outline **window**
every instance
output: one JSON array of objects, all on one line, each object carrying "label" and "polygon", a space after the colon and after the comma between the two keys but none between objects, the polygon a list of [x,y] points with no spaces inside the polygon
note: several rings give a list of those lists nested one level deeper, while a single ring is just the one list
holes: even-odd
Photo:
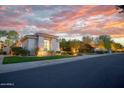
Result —
[{"label": "window", "polygon": [[44,40],[44,48],[46,51],[50,50],[50,41],[48,40]]}]

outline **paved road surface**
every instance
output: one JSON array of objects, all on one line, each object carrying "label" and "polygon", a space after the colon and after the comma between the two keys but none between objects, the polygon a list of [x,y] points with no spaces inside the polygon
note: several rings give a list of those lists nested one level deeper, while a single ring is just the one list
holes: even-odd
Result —
[{"label": "paved road surface", "polygon": [[124,87],[124,54],[118,54],[114,55],[106,56],[103,57],[91,58],[73,62],[71,63],[66,63],[48,66],[44,67],[40,67],[31,69],[13,72],[8,73],[0,74],[0,87],[40,87],[44,87],[49,88],[47,87],[62,88],[99,88],[97,87],[103,88],[122,87]]}]

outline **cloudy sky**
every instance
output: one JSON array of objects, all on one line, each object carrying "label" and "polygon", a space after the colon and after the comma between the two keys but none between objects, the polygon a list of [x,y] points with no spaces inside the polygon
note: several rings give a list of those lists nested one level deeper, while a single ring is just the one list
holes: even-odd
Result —
[{"label": "cloudy sky", "polygon": [[87,34],[95,35],[106,34],[110,35],[114,38],[119,39],[116,41],[120,41],[123,42],[124,34],[124,13],[118,13],[119,9],[118,11],[115,6],[106,6],[108,5],[103,6],[99,6],[93,5],[89,6],[85,5],[81,6],[69,6],[71,5],[65,6],[52,6],[54,5],[49,6],[39,5],[41,6],[35,5],[37,6],[23,6],[25,5],[19,6],[14,6],[10,5],[12,6],[0,6],[0,29],[10,30],[14,30],[13,29],[19,32],[19,33],[23,32],[24,33],[31,33],[39,31],[42,32],[60,35],[61,36],[68,35],[82,35],[80,36]]}]

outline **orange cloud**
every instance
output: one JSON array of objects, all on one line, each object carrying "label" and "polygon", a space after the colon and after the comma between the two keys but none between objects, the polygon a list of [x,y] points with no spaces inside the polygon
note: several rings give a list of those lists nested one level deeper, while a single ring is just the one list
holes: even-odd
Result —
[{"label": "orange cloud", "polygon": [[79,18],[84,16],[85,15],[89,14],[89,12],[88,11],[94,8],[95,7],[97,7],[95,5],[91,5],[89,6],[85,6],[83,7],[78,11],[72,15],[71,16],[70,20],[71,18],[71,20]]},{"label": "orange cloud", "polygon": [[114,28],[112,27],[123,28],[124,26],[124,22],[111,22],[107,23],[104,27],[105,28]]},{"label": "orange cloud", "polygon": [[64,32],[70,31],[74,23],[74,20],[70,21],[68,20],[66,20],[55,24],[54,27],[55,30],[56,28],[56,31],[63,31],[61,32],[65,31]]},{"label": "orange cloud", "polygon": [[111,35],[112,38],[124,38],[124,34],[120,35]]},{"label": "orange cloud", "polygon": [[85,5],[87,6],[83,6],[78,10],[76,11],[71,13],[67,12],[64,12],[63,14],[63,12],[57,16],[56,17],[64,16],[68,18],[70,20],[78,19],[79,18],[93,16],[100,15],[104,15],[108,16],[114,14],[115,12],[116,14],[118,10],[114,7],[116,6],[105,6],[91,5]]},{"label": "orange cloud", "polygon": [[[116,6],[101,6],[93,5],[89,5],[87,6],[83,6],[78,10],[74,12],[64,12],[63,14],[63,11],[60,15],[59,13],[58,16],[54,16],[53,20],[54,20],[55,23],[54,28],[55,30],[67,32],[65,31],[71,31],[74,24],[75,24],[76,20],[81,19],[81,18],[83,19],[87,19],[84,21],[87,21],[89,23],[88,26],[90,28],[95,29],[99,27],[99,26],[103,26],[103,24],[102,24],[96,20],[87,20],[89,17],[100,15],[105,15],[106,17],[111,15],[115,13],[117,13],[117,11],[115,7]],[[61,20],[58,19],[62,17],[65,17],[65,19]],[[82,29],[84,29],[83,27]]]}]

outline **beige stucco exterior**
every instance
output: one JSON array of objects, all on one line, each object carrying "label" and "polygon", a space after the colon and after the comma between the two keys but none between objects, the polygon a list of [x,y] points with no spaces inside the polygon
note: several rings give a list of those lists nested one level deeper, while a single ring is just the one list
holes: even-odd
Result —
[{"label": "beige stucco exterior", "polygon": [[38,33],[34,35],[28,35],[24,37],[21,41],[21,46],[26,49],[29,50],[32,55],[35,55],[36,53],[36,49],[37,51],[37,55],[40,56],[46,55],[49,53],[47,52],[53,51],[51,52],[55,51],[53,52],[60,51],[59,41],[57,36],[55,36],[47,34],[42,33]]}]

